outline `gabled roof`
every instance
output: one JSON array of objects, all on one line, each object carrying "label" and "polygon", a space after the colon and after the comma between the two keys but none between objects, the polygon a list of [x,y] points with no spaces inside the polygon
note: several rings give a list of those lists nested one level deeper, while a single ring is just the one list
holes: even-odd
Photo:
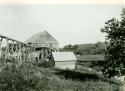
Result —
[{"label": "gabled roof", "polygon": [[43,31],[43,32],[38,33],[32,36],[27,40],[26,39],[26,43],[58,43],[58,41],[53,38],[47,31]]},{"label": "gabled roof", "polygon": [[70,61],[77,60],[73,52],[52,52],[52,54],[55,62],[56,61]]}]

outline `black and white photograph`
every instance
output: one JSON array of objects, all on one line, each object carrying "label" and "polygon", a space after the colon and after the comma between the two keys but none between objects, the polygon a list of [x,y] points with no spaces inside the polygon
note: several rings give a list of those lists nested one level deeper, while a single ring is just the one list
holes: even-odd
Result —
[{"label": "black and white photograph", "polygon": [[125,91],[125,0],[105,0],[94,0],[96,1],[84,0],[50,0],[44,1],[46,0],[25,0],[27,1],[21,0],[4,0],[6,1],[0,0],[0,91]]}]

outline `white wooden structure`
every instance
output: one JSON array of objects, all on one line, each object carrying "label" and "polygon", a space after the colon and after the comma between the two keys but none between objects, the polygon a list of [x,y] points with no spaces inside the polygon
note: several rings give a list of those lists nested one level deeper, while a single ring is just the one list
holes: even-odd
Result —
[{"label": "white wooden structure", "polygon": [[53,57],[55,66],[56,68],[67,69],[65,68],[71,69],[75,69],[76,65],[76,62],[77,60],[73,52],[52,52]]}]

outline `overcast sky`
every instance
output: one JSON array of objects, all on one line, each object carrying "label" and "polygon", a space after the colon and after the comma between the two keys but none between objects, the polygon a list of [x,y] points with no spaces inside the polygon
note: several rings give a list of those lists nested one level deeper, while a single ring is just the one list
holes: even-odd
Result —
[{"label": "overcast sky", "polygon": [[104,34],[103,35],[100,31],[100,29],[104,27],[104,24],[105,22],[113,17],[119,18],[123,5],[0,5],[0,33],[16,39],[21,41],[25,41],[26,40],[34,34],[38,33],[45,30],[49,32],[55,39],[59,41],[59,46],[61,47],[68,44],[76,44],[91,43],[95,43],[98,41],[102,41],[102,43],[105,39]]}]

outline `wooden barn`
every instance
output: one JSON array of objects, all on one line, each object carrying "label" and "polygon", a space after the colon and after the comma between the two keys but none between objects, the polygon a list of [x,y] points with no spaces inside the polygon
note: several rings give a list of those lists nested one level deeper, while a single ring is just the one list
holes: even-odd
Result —
[{"label": "wooden barn", "polygon": [[47,61],[50,61],[52,58],[52,52],[59,51],[58,43],[59,45],[58,41],[53,38],[47,31],[42,31],[44,32],[41,32],[32,36],[27,40],[26,39],[26,43],[30,44],[31,46],[35,47],[35,51],[29,54],[29,59],[30,57],[32,61],[35,61],[39,63]]},{"label": "wooden barn", "polygon": [[75,69],[76,65],[76,62],[77,60],[73,52],[52,52],[53,57],[54,61],[54,64],[56,68],[67,69],[65,68],[71,69]]},{"label": "wooden barn", "polygon": [[58,44],[59,44],[57,40],[55,40],[55,38],[50,35],[47,31],[43,31],[43,32],[38,33],[32,36],[27,40],[26,39],[26,43],[30,44],[31,46],[35,47],[35,50],[38,51],[42,49],[43,48],[48,48],[53,50],[54,51],[59,51],[59,49]]}]

